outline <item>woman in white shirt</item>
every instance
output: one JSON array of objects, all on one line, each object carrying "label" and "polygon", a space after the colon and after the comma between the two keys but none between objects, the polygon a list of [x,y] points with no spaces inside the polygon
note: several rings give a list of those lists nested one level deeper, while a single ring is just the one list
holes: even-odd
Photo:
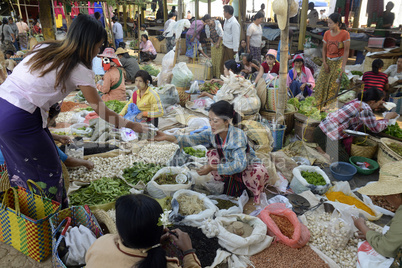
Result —
[{"label": "woman in white shirt", "polygon": [[261,63],[261,55],[262,33],[262,28],[260,24],[261,24],[264,19],[264,15],[260,12],[258,12],[253,18],[253,23],[250,24],[247,29],[247,49],[248,53],[252,55],[253,59],[254,59]]},{"label": "woman in white shirt", "polygon": [[216,78],[220,78],[221,73],[220,71],[223,49],[222,45],[223,31],[220,21],[211,19],[210,15],[206,14],[202,19],[206,25],[205,26],[205,31],[207,38],[211,40],[211,52],[212,66],[213,70],[212,71],[212,75]]},{"label": "woman in white shirt", "polygon": [[13,72],[0,87],[0,146],[6,162],[11,186],[21,186],[27,189],[27,180],[30,179],[36,182],[44,191],[49,198],[61,203],[63,208],[68,207],[61,166],[56,147],[47,126],[48,111],[52,105],[62,100],[72,91],[79,88],[90,105],[101,118],[119,127],[126,127],[138,131],[147,131],[141,124],[128,121],[106,107],[98,94],[94,80],[95,73],[91,70],[92,60],[98,53],[100,48],[107,40],[106,32],[100,23],[94,18],[88,15],[81,15],[74,20],[70,27],[65,40],[45,42],[37,45],[13,71]]}]

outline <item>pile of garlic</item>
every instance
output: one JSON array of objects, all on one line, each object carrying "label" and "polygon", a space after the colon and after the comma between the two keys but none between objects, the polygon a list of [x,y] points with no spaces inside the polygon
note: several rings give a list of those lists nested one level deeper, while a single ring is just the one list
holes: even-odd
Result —
[{"label": "pile of garlic", "polygon": [[115,222],[116,222],[116,210],[114,209],[110,209],[112,210],[109,210],[106,212],[109,217]]},{"label": "pile of garlic", "polygon": [[123,170],[132,166],[134,162],[140,161],[136,155],[119,155],[119,156],[107,158],[97,157],[91,157],[88,159],[94,163],[94,167],[91,171],[83,167],[73,169],[69,169],[69,173],[70,181],[75,181],[90,182],[99,179],[103,177],[109,177],[120,176],[123,174]]},{"label": "pile of garlic", "polygon": [[69,123],[72,117],[75,113],[75,112],[70,111],[68,112],[63,112],[59,113],[58,117],[56,119],[56,123]]},{"label": "pile of garlic", "polygon": [[[333,248],[339,245],[340,246],[344,241],[341,236],[345,235],[343,231],[350,230],[350,228],[344,228],[347,223],[342,221],[338,221],[338,231],[335,224],[331,224],[331,220],[336,221],[331,218],[332,214],[326,213],[305,213],[306,217],[308,221],[307,226],[311,234],[309,243],[316,247],[342,267],[356,267],[357,255],[357,244],[363,240],[356,238],[357,232],[350,238],[345,247]],[[370,222],[366,222],[368,227],[376,231],[381,232],[382,228],[379,226]],[[330,231],[333,239],[328,238],[329,230],[327,226],[334,227],[333,233],[331,229]],[[346,232],[348,238],[350,232]]]},{"label": "pile of garlic", "polygon": [[170,159],[174,154],[179,147],[179,146],[173,143],[165,142],[149,142],[139,151],[138,155],[144,162],[148,163],[152,163],[165,165]]}]

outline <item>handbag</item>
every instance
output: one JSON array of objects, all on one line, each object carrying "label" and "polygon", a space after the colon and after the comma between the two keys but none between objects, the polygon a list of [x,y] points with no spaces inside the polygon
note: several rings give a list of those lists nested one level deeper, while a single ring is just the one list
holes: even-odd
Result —
[{"label": "handbag", "polygon": [[275,76],[275,77],[268,81],[267,84],[267,93],[266,97],[265,110],[270,111],[276,111],[277,106],[278,94],[279,87],[278,86],[278,80],[277,82],[278,76]]},{"label": "handbag", "polygon": [[[87,205],[83,206],[74,206],[60,211],[52,215],[49,220],[51,228],[52,238],[52,261],[53,267],[60,268],[66,268],[66,266],[61,259],[63,252],[63,243],[64,238],[68,227],[73,226],[71,227],[83,225],[92,231],[95,235],[98,238],[103,235],[102,229],[94,216]],[[63,225],[65,227],[62,229]]]},{"label": "handbag", "polygon": [[[39,262],[45,259],[51,252],[51,230],[49,222],[49,218],[60,209],[61,204],[46,197],[42,189],[31,180],[27,181],[29,190],[22,187],[13,187],[8,189],[4,192],[0,192],[0,200],[2,200],[0,211],[0,241],[12,246],[19,251]],[[41,195],[34,194],[32,190],[32,184],[38,189]]]}]

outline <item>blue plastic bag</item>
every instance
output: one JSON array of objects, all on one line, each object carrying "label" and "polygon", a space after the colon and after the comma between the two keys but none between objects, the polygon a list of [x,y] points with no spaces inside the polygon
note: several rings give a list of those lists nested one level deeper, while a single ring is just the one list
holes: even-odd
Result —
[{"label": "blue plastic bag", "polygon": [[130,104],[129,104],[127,112],[124,118],[133,122],[141,122],[141,119],[137,119],[136,116],[141,112],[137,106],[136,104],[132,103]]}]

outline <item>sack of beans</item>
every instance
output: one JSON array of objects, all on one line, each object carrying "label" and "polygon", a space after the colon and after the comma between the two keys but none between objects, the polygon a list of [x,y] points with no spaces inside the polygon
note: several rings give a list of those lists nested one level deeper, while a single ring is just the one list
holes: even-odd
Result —
[{"label": "sack of beans", "polygon": [[290,209],[286,208],[285,204],[281,203],[273,203],[264,208],[261,212],[258,217],[267,225],[268,229],[268,235],[275,237],[276,241],[281,242],[286,245],[293,248],[300,248],[307,244],[310,238],[310,233],[306,226],[300,223],[295,213]]}]

